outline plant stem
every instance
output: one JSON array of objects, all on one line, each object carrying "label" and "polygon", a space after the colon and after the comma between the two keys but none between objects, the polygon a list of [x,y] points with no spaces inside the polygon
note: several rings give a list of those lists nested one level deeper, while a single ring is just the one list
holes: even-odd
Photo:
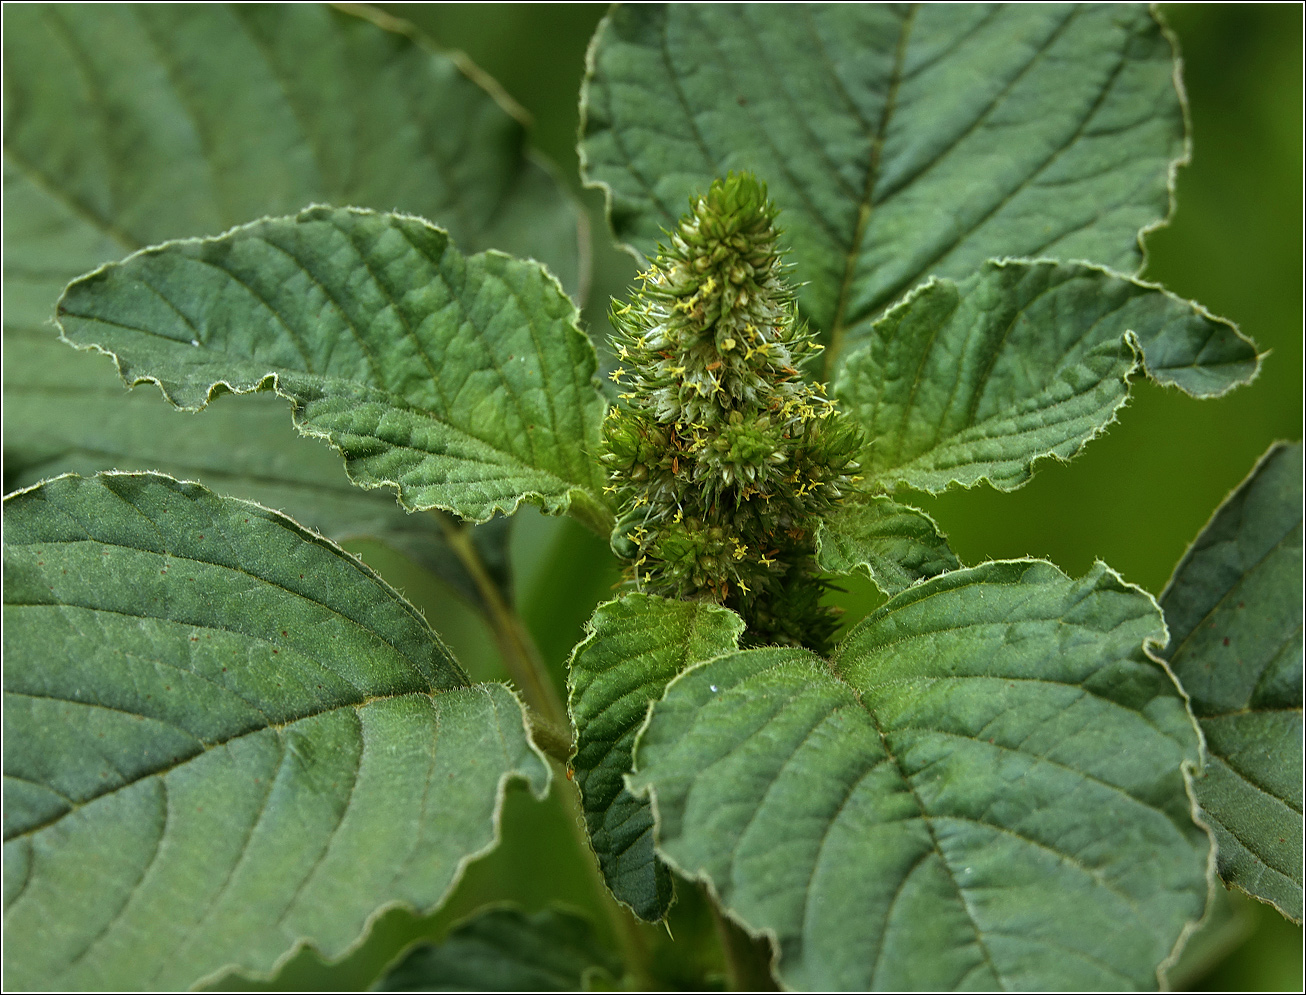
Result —
[{"label": "plant stem", "polygon": [[714,897],[708,893],[707,900],[712,912],[717,933],[724,953],[729,989],[735,991],[779,991],[780,989],[771,972],[772,950],[765,937],[754,938],[722,912]]},{"label": "plant stem", "polygon": [[436,511],[445,539],[471,577],[489,614],[490,627],[510,677],[520,687],[527,704],[536,714],[532,716],[533,733],[538,727],[537,743],[553,756],[560,742],[566,742],[566,750],[560,758],[564,763],[570,751],[570,723],[565,708],[538,649],[517,612],[506,601],[498,586],[490,576],[472,541],[468,526],[456,522],[446,514]]},{"label": "plant stem", "polygon": [[[445,538],[473,580],[490,616],[491,628],[510,676],[521,688],[527,704],[527,715],[533,741],[565,770],[572,747],[571,724],[560,697],[529,631],[488,573],[470,537],[469,528],[436,511]],[[636,990],[648,990],[655,986],[648,970],[648,949],[642,928],[631,913],[616,902],[603,878],[588,837],[577,788],[568,777],[554,779],[561,789],[575,844],[579,848],[597,894],[598,905],[604,910]]]}]

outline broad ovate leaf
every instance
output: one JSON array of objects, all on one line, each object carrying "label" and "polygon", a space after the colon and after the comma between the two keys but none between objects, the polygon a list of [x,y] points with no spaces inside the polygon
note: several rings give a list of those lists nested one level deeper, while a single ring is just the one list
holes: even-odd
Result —
[{"label": "broad ovate leaf", "polygon": [[1208,892],[1209,837],[1193,820],[1185,777],[1198,760],[1198,736],[1170,674],[1143,652],[1165,632],[1155,601],[1099,564],[1077,581],[1039,560],[987,563],[924,581],[887,602],[850,632],[830,663],[802,649],[767,648],[734,653],[690,668],[670,684],[638,739],[632,788],[649,793],[656,813],[658,852],[680,872],[708,883],[732,918],[775,943],[778,976],[788,987],[813,990],[1074,990],[1151,988],[1185,930],[1202,915]]},{"label": "broad ovate leaf", "polygon": [[1026,483],[1038,457],[1070,458],[1113,420],[1128,396],[1128,376],[1139,368],[1155,381],[1198,397],[1216,396],[1255,377],[1259,363],[1255,347],[1234,325],[1159,288],[1088,264],[1006,260],[987,263],[966,280],[931,279],[874,323],[869,342],[850,356],[834,385],[836,396],[865,429],[871,442],[862,460],[864,474],[886,488],[901,484],[932,492],[984,480],[1004,491]]},{"label": "broad ovate leaf", "polygon": [[33,324],[47,321],[63,284],[103,263],[168,239],[218,233],[262,216],[288,214],[316,202],[405,211],[446,227],[467,250],[494,248],[545,261],[570,290],[578,284],[577,208],[550,173],[526,151],[524,126],[488,91],[486,78],[463,60],[435,52],[397,20],[377,21],[326,5],[28,5],[5,13],[5,234],[6,325],[16,298],[30,299]]},{"label": "broad ovate leaf", "polygon": [[442,901],[468,861],[494,845],[504,784],[521,777],[542,794],[549,769],[528,739],[518,700],[502,685],[471,685],[423,618],[360,562],[279,514],[159,475],[107,474],[92,478],[62,477],[6,498],[4,565],[4,745],[5,986],[17,989],[181,989],[227,968],[266,973],[297,944],[310,943],[329,959],[349,949],[379,907],[400,904],[428,911]]},{"label": "broad ovate leaf", "polygon": [[1220,877],[1300,922],[1303,909],[1303,841],[1302,444],[1278,443],[1269,450],[1247,478],[1223,503],[1183,557],[1160,600],[1171,634],[1166,653],[1205,734],[1207,751],[1204,776],[1195,783],[1198,800],[1217,840]]},{"label": "broad ovate leaf", "polygon": [[961,567],[960,563],[935,523],[926,513],[883,496],[871,496],[863,499],[850,498],[836,508],[830,516],[818,525],[816,537],[816,559],[822,569],[838,574],[863,573],[887,595],[895,595],[923,579]]},{"label": "broad ovate leaf", "polygon": [[622,780],[631,770],[632,744],[652,702],[660,697],[668,682],[692,663],[735,650],[744,628],[741,618],[729,610],[703,602],[678,601],[642,594],[631,594],[599,607],[589,624],[587,637],[574,650],[569,669],[569,710],[577,731],[576,752],[571,763],[580,792],[589,835],[607,884],[615,896],[645,920],[653,921],[663,918],[672,900],[671,874],[654,854],[652,814],[645,799],[633,797]]},{"label": "broad ovate leaf", "polygon": [[217,392],[271,389],[293,401],[295,425],[341,450],[351,479],[365,488],[390,487],[408,510],[439,508],[479,522],[531,500],[553,514],[569,509],[600,532],[611,527],[594,456],[604,404],[593,380],[597,359],[572,302],[542,266],[492,251],[465,257],[442,229],[408,216],[317,206],[292,217],[261,220],[217,238],[166,243],[102,268],[70,285],[58,305],[58,319],[70,344],[113,354],[125,383],[156,382],[174,406],[197,411]]},{"label": "broad ovate leaf", "polygon": [[1021,256],[1086,259],[1133,273],[1142,263],[1139,232],[1168,215],[1170,172],[1186,153],[1183,105],[1173,47],[1153,14],[1143,5],[744,5],[642,4],[618,7],[605,19],[591,49],[582,97],[582,154],[586,178],[607,189],[614,232],[646,256],[683,210],[686,200],[732,169],[756,172],[779,205],[801,279],[800,308],[833,345],[830,357],[866,334],[873,319],[908,288],[930,275],[964,277],[990,257]]},{"label": "broad ovate leaf", "polygon": [[413,949],[375,985],[378,991],[568,991],[591,990],[601,981],[607,990],[622,976],[621,961],[598,942],[588,919],[559,908],[547,908],[531,916],[512,906],[488,909],[456,927],[439,943],[422,943]]},{"label": "broad ovate leaf", "polygon": [[[387,491],[365,491],[352,485],[341,471],[338,457],[315,441],[298,436],[287,424],[285,402],[269,394],[240,398],[219,398],[199,419],[167,407],[153,390],[129,391],[103,367],[103,361],[73,353],[47,330],[9,329],[5,333],[4,395],[6,430],[4,437],[4,491],[9,492],[64,473],[91,475],[104,467],[132,471],[156,470],[179,479],[198,479],[224,495],[243,498],[280,511],[337,542],[370,537],[400,551],[454,587],[470,603],[483,606],[476,583],[448,544],[436,516],[407,514]],[[508,519],[497,518],[470,531],[478,552],[498,587],[508,587]]]}]

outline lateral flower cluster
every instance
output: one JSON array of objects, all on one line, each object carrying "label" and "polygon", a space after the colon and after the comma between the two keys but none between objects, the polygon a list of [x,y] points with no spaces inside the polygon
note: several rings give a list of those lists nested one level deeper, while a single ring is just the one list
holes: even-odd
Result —
[{"label": "lateral flower cluster", "polygon": [[835,617],[818,603],[826,586],[818,579],[814,556],[814,528],[854,482],[862,437],[817,384],[808,383],[798,371],[821,348],[798,318],[778,244],[775,207],[752,174],[731,174],[695,201],[641,280],[642,286],[627,305],[614,303],[612,344],[621,365],[610,376],[625,390],[605,421],[602,460],[620,508],[611,546],[628,564],[628,574],[643,590],[673,598],[710,600],[738,611],[748,625],[751,641],[826,648],[835,627]]}]

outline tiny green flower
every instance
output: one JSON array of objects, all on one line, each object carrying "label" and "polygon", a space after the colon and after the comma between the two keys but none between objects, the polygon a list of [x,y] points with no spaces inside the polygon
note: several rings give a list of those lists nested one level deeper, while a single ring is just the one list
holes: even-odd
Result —
[{"label": "tiny green flower", "polygon": [[814,528],[852,486],[863,439],[819,387],[806,381],[799,370],[821,348],[798,318],[774,224],[777,210],[751,174],[732,174],[698,197],[640,281],[630,303],[612,306],[613,348],[622,361],[623,403],[605,420],[602,460],[618,499],[618,522],[611,539],[614,551],[628,562],[628,577],[644,590],[669,597],[712,600],[738,611],[748,624],[750,641],[826,648],[835,627],[834,614],[819,603],[825,588],[814,563]]}]

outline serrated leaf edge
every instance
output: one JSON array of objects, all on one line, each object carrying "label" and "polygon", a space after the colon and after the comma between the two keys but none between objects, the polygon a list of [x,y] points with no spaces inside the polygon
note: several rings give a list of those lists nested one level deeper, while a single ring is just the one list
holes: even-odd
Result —
[{"label": "serrated leaf edge", "polygon": [[[497,849],[502,837],[502,810],[508,784],[521,780],[529,786],[532,796],[541,802],[547,797],[552,783],[552,768],[545,755],[533,741],[524,704],[516,691],[507,684],[496,682],[473,684],[419,608],[415,607],[359,557],[279,511],[268,508],[255,501],[216,494],[199,481],[181,480],[158,472],[134,472],[111,470],[88,477],[74,473],[65,473],[18,490],[4,497],[5,502],[41,488],[54,481],[69,478],[92,480],[102,477],[151,477],[183,484],[191,484],[222,500],[250,506],[286,523],[291,530],[326,546],[351,562],[353,566],[411,610],[424,624],[433,638],[467,682],[462,691],[496,684],[504,689],[518,706],[525,741],[529,752],[534,754],[544,772],[543,786],[536,787],[528,776],[510,770],[501,775],[497,784],[493,812],[491,841],[482,849],[463,856],[459,861],[445,890],[429,908],[421,909],[404,900],[396,900],[380,905],[367,916],[357,937],[341,951],[331,957],[331,962],[342,960],[366,941],[376,921],[392,909],[403,909],[417,915],[428,914],[443,905],[461,881],[469,864]],[[275,977],[288,962],[312,944],[307,938],[301,938],[275,960],[272,966],[265,971],[254,971],[233,963],[214,970],[190,983],[192,990],[212,983],[233,972],[250,979],[267,981]]]},{"label": "serrated leaf edge", "polygon": [[[1095,559],[1094,568],[1099,566],[1120,584],[1146,597],[1155,611],[1161,627],[1161,635],[1143,639],[1141,649],[1150,661],[1159,665],[1181,697],[1187,719],[1196,736],[1199,761],[1181,760],[1180,769],[1193,821],[1207,836],[1206,878],[1207,894],[1202,916],[1185,922],[1170,952],[1156,967],[1158,986],[1167,991],[1166,972],[1177,963],[1184,946],[1205,920],[1212,906],[1216,884],[1216,845],[1212,830],[1201,818],[1193,781],[1206,759],[1205,739],[1191,709],[1188,696],[1165,661],[1155,655],[1169,642],[1168,628],[1156,598],[1144,589],[1123,579],[1114,569]],[[771,955],[769,966],[772,976],[785,991],[794,991],[779,974],[779,946],[776,931],[768,927],[754,927],[723,903],[709,874],[694,874],[664,853],[658,842],[661,821],[655,786],[632,784],[632,772],[622,777],[626,787],[635,797],[648,799],[653,815],[655,853],[680,876],[703,885],[717,908],[753,939],[766,939]],[[1032,557],[1021,557],[1004,560],[987,560],[962,570],[976,570],[991,564],[1041,564],[1049,566],[1068,581],[1074,579],[1050,561]],[[651,702],[632,746],[632,760],[637,774],[639,749],[657,703]],[[670,681],[659,702],[664,699],[672,686],[694,671],[730,653],[692,664]],[[826,659],[827,668],[835,680],[846,684]],[[961,571],[950,571],[947,576]]]},{"label": "serrated leaf edge", "polygon": [[[120,259],[109,261],[69,282],[57,301],[53,321],[59,331],[59,340],[79,351],[111,356],[120,379],[129,389],[144,383],[153,383],[176,410],[198,414],[220,393],[247,394],[269,390],[292,403],[291,422],[302,436],[322,441],[343,458],[343,448],[332,439],[330,431],[314,429],[302,421],[293,395],[281,389],[280,372],[271,369],[249,387],[239,387],[222,378],[208,385],[204,401],[194,408],[178,402],[157,376],[132,374],[131,380],[124,371],[122,357],[99,343],[80,344],[69,338],[60,318],[67,295],[74,286],[127,264],[140,256],[157,255],[178,246],[216,243],[268,222],[299,221],[318,211],[342,211],[360,216],[388,217],[415,222],[441,233],[456,250],[456,243],[446,230],[417,215],[348,206],[341,208],[316,202],[291,215],[265,216],[232,227],[217,235],[172,239],[141,248]],[[508,516],[515,514],[525,502],[537,505],[547,514],[571,513],[602,537],[610,532],[613,516],[602,498],[569,481],[558,479],[569,488],[553,502],[537,491],[521,492],[511,504],[496,500],[485,518],[465,517],[456,507],[441,503],[414,503],[408,500],[404,486],[397,479],[365,482],[356,478],[346,460],[344,468],[350,482],[364,490],[391,489],[401,507],[410,512],[438,509],[475,524],[484,524],[498,512]],[[462,257],[469,262],[487,256],[535,265],[572,310],[565,324],[569,336],[582,342],[595,361],[590,384],[606,409],[607,402],[593,375],[597,372],[597,354],[590,339],[579,326],[580,314],[577,306],[548,267],[534,259],[522,260],[500,250],[488,249]]]}]

